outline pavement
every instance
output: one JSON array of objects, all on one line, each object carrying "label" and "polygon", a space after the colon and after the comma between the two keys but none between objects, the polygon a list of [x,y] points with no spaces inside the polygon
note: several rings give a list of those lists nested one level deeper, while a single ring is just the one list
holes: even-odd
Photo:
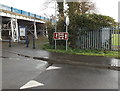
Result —
[{"label": "pavement", "polygon": [[3,42],[3,50],[6,51],[16,54],[19,54],[17,55],[22,56],[35,59],[47,61],[51,64],[56,63],[62,64],[60,63],[69,64],[73,64],[77,65],[86,66],[94,67],[103,68],[115,70],[120,70],[120,59],[106,57],[98,56],[94,56],[78,55],[69,54],[61,53],[50,52],[43,50],[33,49],[29,47],[30,48],[26,48],[24,44],[17,44],[20,46],[12,45],[12,47],[5,47]]}]

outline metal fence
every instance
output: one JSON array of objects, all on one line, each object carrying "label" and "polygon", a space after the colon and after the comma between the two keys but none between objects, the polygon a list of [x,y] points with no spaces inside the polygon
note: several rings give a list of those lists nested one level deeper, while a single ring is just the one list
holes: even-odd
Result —
[{"label": "metal fence", "polygon": [[112,50],[119,50],[120,48],[120,42],[119,44],[120,38],[120,30],[118,28],[108,27],[103,27],[97,30],[88,30],[84,28],[80,28],[77,32],[77,36],[76,43],[77,47],[81,49],[97,49]]}]

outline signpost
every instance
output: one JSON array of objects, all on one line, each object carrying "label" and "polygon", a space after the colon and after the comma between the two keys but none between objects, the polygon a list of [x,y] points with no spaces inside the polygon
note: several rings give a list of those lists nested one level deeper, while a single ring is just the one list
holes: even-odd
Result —
[{"label": "signpost", "polygon": [[[68,32],[69,21],[69,17],[67,15],[66,17],[66,32]],[[66,40],[66,50],[67,52],[67,47],[68,45],[67,44],[68,40]]]},{"label": "signpost", "polygon": [[[66,50],[67,52],[67,48],[68,44],[67,45],[68,39],[68,30],[69,22],[69,18],[70,17],[66,16],[66,21],[65,19],[66,27],[66,32],[57,32],[57,28],[55,23],[55,31],[53,35],[54,36],[55,44],[55,50],[56,48],[56,40],[66,40]],[[55,18],[57,16],[56,3],[55,1]],[[67,8],[65,6],[66,0],[64,0],[64,7],[65,11]],[[64,12],[64,14],[65,14],[65,13]],[[67,15],[67,14],[66,13],[66,15]]]},{"label": "signpost", "polygon": [[[67,45],[68,39],[68,29],[69,21],[69,17],[67,15],[66,20],[66,32],[56,32],[56,30],[53,34],[53,37],[55,41],[58,40],[66,40],[66,50],[67,52],[67,48],[68,44]],[[55,45],[56,47],[56,44]]]},{"label": "signpost", "polygon": [[[56,11],[57,7],[56,4],[57,6],[57,2],[55,2],[55,21],[57,17],[57,9]],[[55,33],[57,30],[57,23],[55,23]],[[55,50],[56,48],[56,39],[55,41]]]}]

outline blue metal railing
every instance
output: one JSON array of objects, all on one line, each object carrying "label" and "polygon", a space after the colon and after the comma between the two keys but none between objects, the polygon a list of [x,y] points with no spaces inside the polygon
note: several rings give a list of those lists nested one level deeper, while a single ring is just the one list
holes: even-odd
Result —
[{"label": "blue metal railing", "polygon": [[11,8],[11,11],[15,13],[21,14],[21,10],[15,8]]},{"label": "blue metal railing", "polygon": [[48,18],[38,15],[37,15],[33,13],[32,13],[22,10],[11,7],[1,4],[0,5],[0,9],[6,10],[12,12],[24,15],[34,17],[39,19],[46,20],[50,21],[50,20],[55,23],[56,21],[57,20],[52,20]]},{"label": "blue metal railing", "polygon": [[31,13],[30,13],[31,18],[32,17],[35,17],[36,19],[35,14]]},{"label": "blue metal railing", "polygon": [[28,12],[21,10],[21,14],[28,16],[29,16],[29,12]]}]

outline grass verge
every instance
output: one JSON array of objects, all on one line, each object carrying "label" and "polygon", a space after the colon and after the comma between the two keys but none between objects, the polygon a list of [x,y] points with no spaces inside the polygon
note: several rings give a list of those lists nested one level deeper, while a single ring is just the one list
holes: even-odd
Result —
[{"label": "grass verge", "polygon": [[53,46],[49,46],[48,44],[45,44],[43,48],[44,49],[51,52],[65,53],[71,54],[82,55],[98,56],[102,56],[106,57],[119,58],[120,60],[120,56],[118,51],[114,51],[100,50],[89,50],[91,49],[87,50],[89,49],[83,49],[85,50],[81,49],[74,49],[68,48],[67,52],[64,48],[60,49],[59,50],[60,46],[56,51]]}]

